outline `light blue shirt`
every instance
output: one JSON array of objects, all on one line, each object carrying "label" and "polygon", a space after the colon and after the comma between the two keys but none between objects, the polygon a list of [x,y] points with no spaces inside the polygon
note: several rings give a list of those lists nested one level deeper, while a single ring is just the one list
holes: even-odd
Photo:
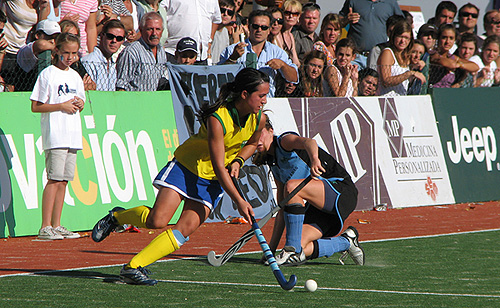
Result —
[{"label": "light blue shirt", "polygon": [[101,51],[98,47],[95,47],[93,52],[89,53],[80,60],[91,78],[96,84],[96,91],[115,91],[116,89],[117,72],[116,71],[116,64],[111,57],[109,60],[105,58]]},{"label": "light blue shirt", "polygon": [[[273,69],[266,64],[269,60],[274,59],[279,59],[283,61],[288,65],[294,68],[297,74],[297,79],[298,81],[298,70],[297,66],[293,63],[285,51],[278,46],[266,41],[264,47],[259,56],[257,60],[256,67],[259,71],[266,73],[270,79],[270,88],[269,97],[274,97],[276,88],[276,77],[277,71]],[[221,61],[217,64],[224,64],[229,58],[233,52],[235,47],[238,44],[232,44],[225,49],[222,53],[220,57]],[[250,53],[256,54],[252,49],[252,45],[248,39],[246,39],[247,46],[246,46],[244,54],[235,62],[239,63],[246,64],[247,60],[247,55]],[[280,74],[286,79],[281,70],[279,70]],[[299,82],[293,82],[294,84]],[[288,82],[292,82],[288,80]]]}]

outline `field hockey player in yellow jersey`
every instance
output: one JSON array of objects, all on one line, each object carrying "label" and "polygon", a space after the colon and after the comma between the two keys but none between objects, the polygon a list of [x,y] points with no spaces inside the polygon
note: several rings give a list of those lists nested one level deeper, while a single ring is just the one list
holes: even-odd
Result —
[{"label": "field hockey player in yellow jersey", "polygon": [[153,207],[140,206],[126,210],[117,206],[96,224],[92,232],[92,239],[97,242],[103,241],[118,225],[129,224],[142,228],[161,229],[166,227],[180,204],[184,200],[183,211],[177,223],[171,228],[157,236],[154,240],[121,269],[120,276],[123,281],[130,284],[147,285],[155,285],[158,281],[148,277],[149,273],[145,267],[177,250],[188,240],[190,235],[201,225],[218,204],[225,191],[236,204],[240,213],[247,221],[251,221],[250,216],[254,214],[251,205],[239,195],[230,177],[238,175],[240,166],[255,152],[262,129],[265,124],[265,119],[262,115],[262,109],[266,102],[266,97],[269,91],[269,76],[255,69],[245,68],[238,73],[234,81],[222,86],[217,101],[209,106],[202,106],[200,116],[202,123],[200,130],[178,147],[174,154],[175,158],[160,171],[152,184],[159,190]]}]

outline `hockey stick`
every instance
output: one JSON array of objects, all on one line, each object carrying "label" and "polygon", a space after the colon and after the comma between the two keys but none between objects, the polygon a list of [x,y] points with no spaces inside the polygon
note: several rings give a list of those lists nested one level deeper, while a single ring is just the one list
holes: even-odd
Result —
[{"label": "hockey stick", "polygon": [[[223,254],[217,258],[215,251],[210,251],[207,256],[208,261],[211,265],[216,267],[220,266],[224,264],[233,256],[252,238],[254,234],[253,229],[250,229]],[[311,181],[312,177],[308,176],[285,198],[274,208],[264,217],[260,220],[257,224],[259,228],[263,227],[282,207],[288,203],[290,199],[294,197],[301,189]],[[234,184],[242,196],[244,196],[239,185],[239,181],[237,179],[233,179]]]},{"label": "hockey stick", "polygon": [[287,281],[280,269],[263,235],[254,217],[251,215],[252,224],[252,228],[261,247],[270,266],[273,271],[273,273],[283,290],[289,290],[293,289],[296,284],[297,280],[296,275],[291,275],[289,281]]}]

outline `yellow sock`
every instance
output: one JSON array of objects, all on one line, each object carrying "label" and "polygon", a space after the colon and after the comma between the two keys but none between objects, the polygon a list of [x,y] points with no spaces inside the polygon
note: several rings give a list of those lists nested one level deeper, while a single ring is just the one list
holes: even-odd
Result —
[{"label": "yellow sock", "polygon": [[113,213],[114,216],[117,220],[120,225],[126,224],[130,224],[137,227],[142,228],[146,228],[146,221],[151,209],[146,206],[139,206],[130,209]]},{"label": "yellow sock", "polygon": [[128,264],[128,267],[134,268],[138,268],[139,266],[144,267],[149,265],[163,257],[179,249],[179,246],[175,237],[171,229],[169,229],[162,233],[155,238],[151,243],[135,256],[133,258]]}]

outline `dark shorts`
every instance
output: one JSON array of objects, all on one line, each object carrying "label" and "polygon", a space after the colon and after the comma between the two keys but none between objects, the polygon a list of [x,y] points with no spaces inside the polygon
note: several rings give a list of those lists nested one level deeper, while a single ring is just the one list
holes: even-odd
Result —
[{"label": "dark shorts", "polygon": [[332,237],[338,235],[342,230],[345,219],[353,212],[356,207],[357,201],[357,190],[355,186],[350,180],[342,181],[336,181],[322,180],[325,188],[325,203],[324,210],[320,210],[309,204],[305,213],[304,224],[308,224],[319,230],[323,235],[323,237]]}]

